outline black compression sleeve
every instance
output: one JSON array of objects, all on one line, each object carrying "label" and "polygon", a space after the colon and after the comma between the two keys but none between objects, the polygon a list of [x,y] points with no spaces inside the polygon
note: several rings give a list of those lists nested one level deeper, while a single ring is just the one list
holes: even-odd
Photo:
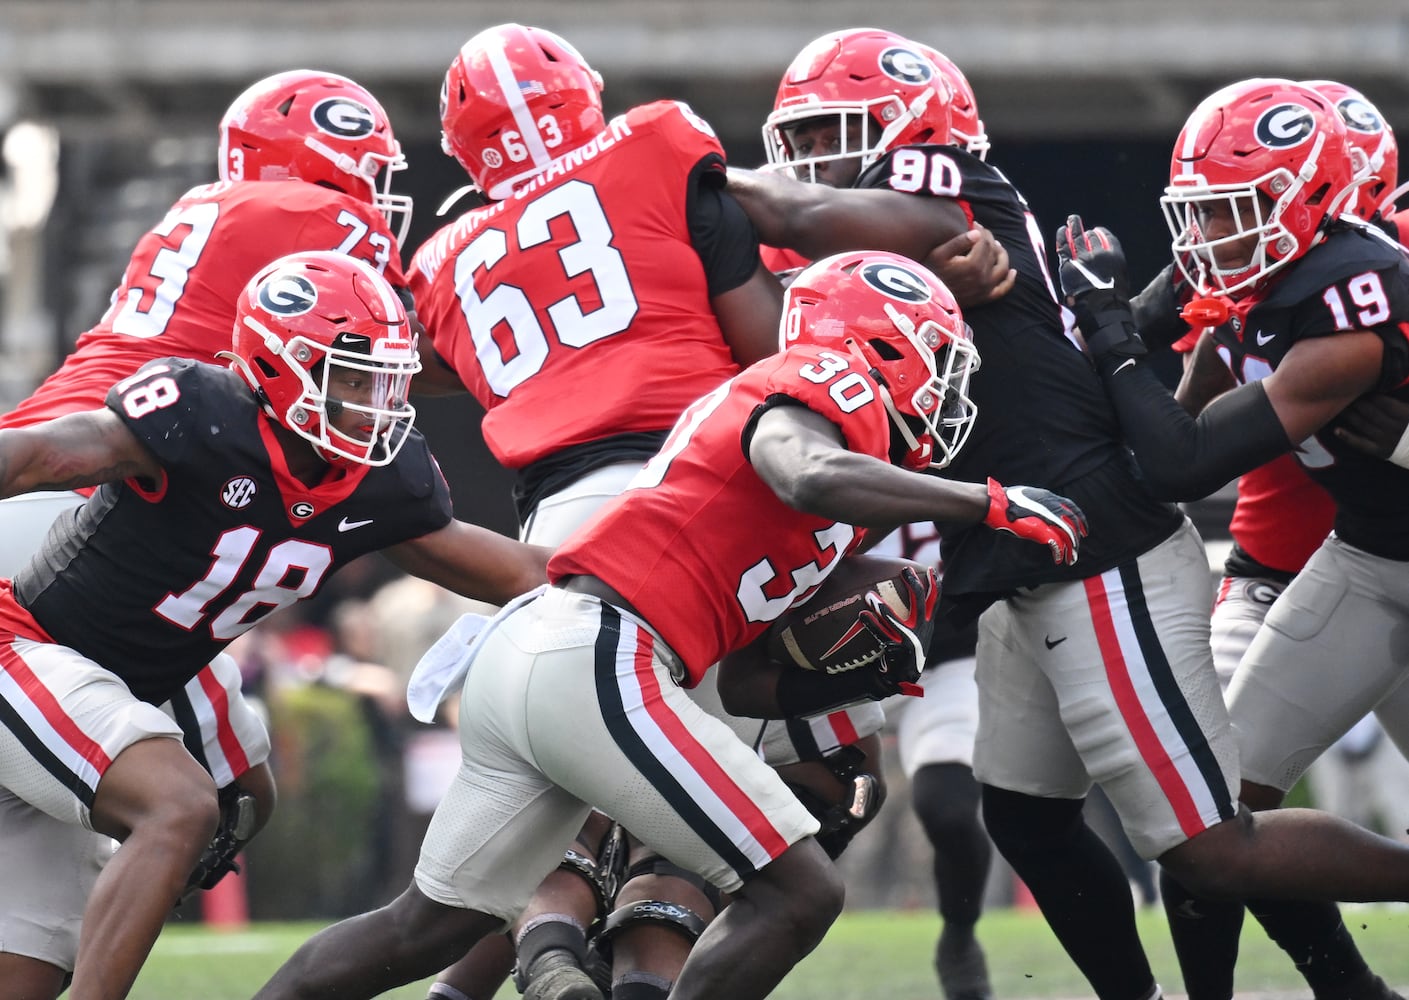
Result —
[{"label": "black compression sleeve", "polygon": [[865,701],[875,699],[870,692],[870,685],[861,668],[834,675],[797,669],[784,669],[779,673],[776,690],[776,702],[780,714],[785,717],[806,716]]},{"label": "black compression sleeve", "polygon": [[1186,412],[1147,366],[1135,360],[1108,356],[1097,364],[1107,391],[1117,411],[1124,437],[1138,460],[1150,489],[1163,500],[1190,501],[1205,498],[1239,475],[1291,449],[1291,444],[1260,383],[1254,382],[1220,396],[1195,419]]}]

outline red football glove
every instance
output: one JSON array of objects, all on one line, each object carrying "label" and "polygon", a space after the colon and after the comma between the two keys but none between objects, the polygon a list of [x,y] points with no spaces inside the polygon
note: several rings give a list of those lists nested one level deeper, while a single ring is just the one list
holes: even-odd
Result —
[{"label": "red football glove", "polygon": [[883,644],[883,653],[877,671],[882,696],[897,693],[910,696],[923,696],[923,689],[916,683],[925,664],[928,640],[933,631],[933,618],[939,595],[938,576],[933,568],[927,569],[924,580],[913,568],[906,568],[900,576],[906,590],[906,613],[902,618],[878,592],[871,591],[866,594],[867,609],[858,613],[858,620]]},{"label": "red football glove", "polygon": [[1073,501],[1044,489],[1026,486],[1006,488],[991,478],[987,481],[990,504],[984,523],[995,530],[1007,531],[1029,540],[1046,543],[1052,551],[1054,562],[1070,565],[1077,560],[1079,539],[1086,536],[1088,530],[1085,515]]}]

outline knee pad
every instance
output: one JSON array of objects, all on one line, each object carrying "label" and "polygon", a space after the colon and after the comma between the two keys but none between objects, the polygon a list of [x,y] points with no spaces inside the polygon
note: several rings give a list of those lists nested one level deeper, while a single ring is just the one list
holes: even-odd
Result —
[{"label": "knee pad", "polygon": [[566,850],[557,869],[571,872],[582,878],[592,889],[596,905],[596,921],[605,917],[620,885],[627,852],[625,833],[618,823],[612,822],[595,850],[596,858],[575,849],[579,844],[585,851],[593,848],[580,833],[573,846]]},{"label": "knee pad", "polygon": [[652,853],[626,869],[621,879],[621,886],[640,876],[651,875],[676,878],[685,881],[700,891],[709,901],[717,914],[721,906],[721,894],[718,888],[693,871],[687,870],[660,856]]},{"label": "knee pad", "polygon": [[593,941],[594,947],[605,954],[609,952],[612,939],[625,928],[647,924],[666,927],[683,935],[691,944],[698,939],[708,925],[708,921],[690,908],[675,902],[660,900],[642,900],[624,905],[611,912],[603,922]]},{"label": "knee pad", "polygon": [[607,914],[609,896],[603,883],[600,866],[590,857],[569,847],[558,866],[558,870],[569,871],[579,876],[591,887],[596,905],[596,915],[599,920]]},{"label": "knee pad", "polygon": [[[612,939],[625,928],[646,924],[668,927],[683,935],[692,944],[703,932],[712,917],[706,918],[688,906],[674,901],[649,899],[619,905],[596,925],[590,944],[591,950],[610,966]],[[638,876],[651,875],[666,876],[685,880],[706,896],[717,914],[722,904],[720,890],[697,874],[682,868],[657,855],[653,854],[632,865],[623,874],[620,884],[625,885]]]}]

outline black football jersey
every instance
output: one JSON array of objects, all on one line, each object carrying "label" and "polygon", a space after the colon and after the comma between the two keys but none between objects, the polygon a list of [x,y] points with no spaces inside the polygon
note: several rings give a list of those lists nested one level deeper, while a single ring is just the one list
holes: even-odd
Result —
[{"label": "black football jersey", "polygon": [[[1385,342],[1384,358],[1377,390],[1409,400],[1409,259],[1399,247],[1373,228],[1344,224],[1282,272],[1266,294],[1254,296],[1238,308],[1229,323],[1214,332],[1219,352],[1239,382],[1253,382],[1270,374],[1299,340],[1361,330],[1374,332]],[[1334,420],[1298,446],[1293,454],[1308,473],[1330,493],[1338,508],[1334,528],[1343,540],[1377,556],[1409,561],[1409,470],[1366,455],[1340,441],[1334,432],[1339,420]]]},{"label": "black football jersey", "polygon": [[1058,302],[1041,229],[1018,190],[993,166],[953,146],[914,146],[891,151],[859,177],[857,187],[889,188],[916,195],[952,198],[973,222],[987,227],[1004,246],[1018,275],[1014,289],[993,303],[964,310],[982,361],[969,386],[979,411],[970,438],[943,476],[980,483],[990,475],[1006,485],[1033,485],[1051,489],[1075,500],[1087,515],[1091,527],[1075,567],[1054,565],[1046,548],[979,526],[943,530],[942,553],[946,596],[1005,593],[1017,587],[1092,576],[1131,559],[1170,535],[1182,521],[1178,508],[1155,499],[1139,481],[1137,467],[1121,442],[1119,424],[1096,372],[1069,334],[1067,318]]},{"label": "black football jersey", "polygon": [[313,595],[338,567],[362,555],[440,529],[452,516],[448,488],[423,439],[414,429],[393,463],[379,468],[353,465],[316,487],[307,487],[289,472],[271,425],[246,384],[232,371],[184,359],[155,360],[108,392],[107,404],[160,461],[166,475],[160,484],[134,480],[105,484],[81,507],[54,524],[40,553],[14,580],[14,596],[56,643],[71,647],[120,676],[137,697],[157,705],[167,700],[232,640],[272,612]]}]

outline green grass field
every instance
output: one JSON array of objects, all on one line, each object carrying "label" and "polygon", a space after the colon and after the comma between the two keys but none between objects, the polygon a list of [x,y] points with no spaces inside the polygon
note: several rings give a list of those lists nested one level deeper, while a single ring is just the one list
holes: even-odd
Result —
[{"label": "green grass field", "polygon": [[[924,1000],[940,996],[930,964],[938,923],[931,913],[859,912],[844,915],[815,953],[797,967],[773,995],[784,1000],[825,997],[829,1000]],[[313,924],[258,924],[245,931],[211,931],[196,927],[171,926],[165,931],[132,994],[133,1000],[172,1000],[197,996],[205,1000],[247,1000],[286,956],[319,927]],[[979,931],[986,948],[997,998],[1082,997],[1090,992],[1038,914],[1012,909],[986,913]],[[1345,907],[1345,918],[1374,968],[1403,992],[1409,984],[1409,906]],[[1238,978],[1240,997],[1257,993],[1309,998],[1309,992],[1287,959],[1250,919],[1244,931]],[[1182,989],[1162,911],[1142,911],[1139,926],[1153,965],[1167,993],[1178,994]],[[387,994],[400,1000],[423,1000],[424,983]],[[500,992],[501,1000],[518,996],[510,984]]]}]

